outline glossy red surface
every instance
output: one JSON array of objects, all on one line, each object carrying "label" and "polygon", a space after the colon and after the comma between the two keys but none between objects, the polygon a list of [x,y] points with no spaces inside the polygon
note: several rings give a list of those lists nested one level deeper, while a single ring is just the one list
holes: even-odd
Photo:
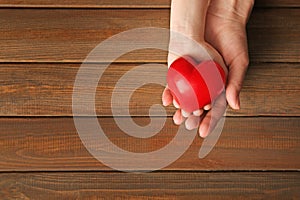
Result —
[{"label": "glossy red surface", "polygon": [[198,64],[190,57],[180,57],[172,63],[168,71],[167,79],[168,85],[174,97],[178,102],[181,108],[189,112],[191,112],[204,107],[205,105],[209,104],[215,100],[221,93],[224,89],[226,80],[226,76],[224,71],[222,67],[216,62],[211,60],[203,61]]}]

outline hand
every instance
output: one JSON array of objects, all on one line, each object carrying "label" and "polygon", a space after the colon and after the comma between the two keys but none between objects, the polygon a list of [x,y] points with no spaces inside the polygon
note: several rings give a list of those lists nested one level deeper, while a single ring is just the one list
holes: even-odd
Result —
[{"label": "hand", "polygon": [[[204,40],[205,32],[205,27],[207,11],[208,9],[210,0],[190,0],[188,3],[184,0],[173,0],[171,6],[171,22],[170,49],[176,49],[180,56],[187,55],[199,62],[208,59],[204,55],[207,51],[211,58],[218,62],[225,70],[226,68],[222,56],[210,45]],[[167,87],[163,93],[162,99],[165,107],[173,102],[174,106],[178,108],[173,118],[175,124],[181,124],[187,117],[185,124],[187,129],[193,129],[198,127],[201,122],[199,130],[201,137],[206,137],[213,127],[209,125],[214,125],[223,114],[223,112],[219,110],[225,110],[226,106],[226,100],[221,102],[225,102],[224,109],[218,109],[218,112],[213,113],[220,113],[221,116],[219,116],[212,114],[212,110],[207,113],[203,111],[211,109],[212,105],[206,105],[203,109],[190,113],[180,110],[178,103],[174,100],[170,91]],[[177,38],[174,32],[178,32],[190,38],[190,40],[184,41]],[[170,65],[174,60],[178,58],[177,55],[170,53],[168,57],[168,64]],[[204,54],[195,47],[194,42],[205,49]],[[191,43],[191,40],[196,41]]]},{"label": "hand", "polygon": [[240,109],[240,100],[239,96],[244,78],[246,73],[249,61],[246,30],[245,29],[248,18],[254,4],[254,0],[247,0],[243,1],[237,0],[211,0],[207,13],[205,35],[205,40],[220,52],[225,61],[225,62],[229,69],[228,83],[226,89],[226,99],[232,109]]},{"label": "hand", "polygon": [[[229,68],[228,84],[226,90],[226,98],[232,108],[239,109],[240,105],[239,95],[241,87],[247,68],[249,60],[248,55],[246,33],[245,28],[247,20],[253,6],[254,2],[253,0],[246,1],[222,0],[212,0],[207,11],[207,15],[205,33],[205,39],[214,46],[212,47],[201,40],[203,25],[199,30],[197,36],[197,31],[193,28],[179,26],[184,34],[188,29],[188,33],[192,33],[190,36],[204,45],[212,54],[215,59],[223,65],[222,60],[214,48],[216,48],[222,55]],[[167,87],[163,93],[163,103],[165,106],[173,103],[175,107],[179,108],[174,115],[173,119],[175,123],[179,125],[184,121],[184,117],[188,117],[185,124],[188,129],[195,129],[200,123],[199,132],[201,137],[206,137],[214,128],[218,121],[223,115],[225,111],[226,105],[225,95],[221,95],[214,103],[214,105],[208,105],[203,108],[206,110],[212,109],[203,115],[203,110],[194,111],[193,113],[187,113],[181,110],[180,109],[178,103],[174,101],[172,95]],[[188,20],[188,25],[198,25],[195,20],[201,21],[203,18],[195,16],[192,20]],[[176,15],[186,9],[181,5],[182,9],[176,8],[172,2],[172,7]],[[198,54],[191,48],[186,47],[183,49],[187,49],[187,55]],[[169,55],[169,64],[177,58],[173,55]],[[176,23],[172,23],[172,11],[171,14],[171,30],[173,24],[173,27],[177,28]],[[170,44],[174,42],[171,36]],[[187,14],[184,16],[194,16]],[[194,9],[192,13],[196,13]],[[200,2],[195,1],[194,3],[198,3]],[[180,3],[180,0],[176,1]],[[202,2],[201,4],[206,4]]]},{"label": "hand", "polygon": [[[175,124],[180,125],[184,121],[187,129],[190,130],[197,128],[201,122],[199,132],[201,137],[206,137],[209,132],[213,130],[218,121],[223,115],[227,106],[225,96],[224,94],[219,96],[215,102],[213,102],[213,106],[211,105],[207,105],[202,109],[189,113],[181,109],[179,105],[175,100],[172,95],[168,87],[164,91],[162,96],[164,107],[172,103],[178,109],[174,115],[173,120]],[[169,63],[173,63],[179,56],[172,54],[172,50],[177,52],[181,55],[189,55],[198,62],[212,58],[212,59],[216,61],[227,71],[223,59],[219,53],[211,46],[207,43],[203,41],[192,41],[193,38],[190,35],[190,39],[182,41],[181,37],[175,37],[176,33],[171,33],[169,60]],[[207,54],[209,55],[207,58]]]}]

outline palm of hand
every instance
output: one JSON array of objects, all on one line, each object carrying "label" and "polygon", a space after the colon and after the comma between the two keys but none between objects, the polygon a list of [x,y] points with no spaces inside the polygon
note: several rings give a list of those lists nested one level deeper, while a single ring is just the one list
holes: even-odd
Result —
[{"label": "palm of hand", "polygon": [[[247,2],[248,9],[242,10],[239,13],[234,6],[226,9],[226,2],[222,0],[213,0],[208,10],[205,31],[205,41],[206,41],[205,45],[210,52],[212,52],[212,57],[218,61],[225,59],[224,60],[229,69],[228,80],[226,90],[226,98],[225,100],[225,95],[221,95],[216,101],[212,109],[204,115],[200,117],[195,115],[189,115],[186,121],[186,127],[190,129],[196,128],[200,125],[199,130],[200,136],[205,137],[209,134],[222,116],[225,110],[226,105],[226,99],[232,108],[237,109],[239,108],[239,94],[249,61],[248,56],[247,38],[245,28],[248,15],[251,9],[251,3],[253,7],[253,2]],[[182,124],[184,112],[179,109],[174,115],[173,119],[176,124]],[[173,99],[168,89],[165,89],[163,96],[164,104],[170,104]],[[175,58],[171,55],[169,58],[169,63],[173,62]]]},{"label": "palm of hand", "polygon": [[248,62],[247,37],[246,38],[245,26],[242,22],[232,16],[230,17],[223,14],[225,13],[219,14],[213,11],[213,7],[210,7],[208,11],[207,16],[205,36],[206,41],[219,51],[223,57],[226,63],[229,67],[234,64],[237,60],[244,60],[244,62]]},{"label": "palm of hand", "polygon": [[[223,57],[225,62],[229,69],[228,81],[226,91],[226,98],[230,106],[235,109],[239,109],[240,105],[239,98],[239,93],[241,89],[243,80],[245,76],[249,62],[248,54],[247,37],[245,28],[249,12],[249,9],[239,11],[238,9],[233,7],[227,8],[223,5],[224,1],[214,0],[208,10],[206,24],[205,40],[218,50]],[[251,8],[250,3],[247,7]]]},{"label": "palm of hand", "polygon": [[[185,119],[185,125],[187,129],[191,130],[196,128],[199,127],[199,132],[202,137],[206,137],[208,134],[210,128],[211,130],[218,120],[223,114],[225,110],[226,106],[226,101],[224,95],[221,95],[215,102],[215,106],[213,107],[214,115],[212,115],[212,110],[205,113],[203,109],[193,112],[197,114],[188,113],[180,109],[178,103],[173,100],[173,97],[168,88],[167,87],[163,93],[163,101],[165,106],[173,103],[178,109],[173,117],[175,124],[180,125]],[[209,44],[202,41],[198,43],[207,51],[211,58],[215,60],[225,68],[226,66],[221,55],[220,55],[216,49],[215,49]],[[182,52],[186,55],[194,55],[193,58],[200,61],[201,59],[200,53],[195,50],[195,48],[191,48],[188,43],[184,43],[184,48],[181,43],[180,47],[183,49],[186,49],[186,52]],[[172,63],[178,57],[169,53],[169,63]],[[177,46],[176,44],[172,44],[178,42],[175,40],[170,40],[170,46],[174,45]],[[203,108],[206,110],[210,109],[212,106],[208,105]],[[212,118],[216,120],[211,121]]]}]

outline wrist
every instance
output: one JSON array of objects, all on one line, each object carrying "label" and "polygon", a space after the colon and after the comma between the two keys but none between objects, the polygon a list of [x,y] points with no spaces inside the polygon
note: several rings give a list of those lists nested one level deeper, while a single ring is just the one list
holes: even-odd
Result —
[{"label": "wrist", "polygon": [[232,20],[237,21],[245,25],[247,22],[252,10],[255,1],[253,0],[213,0],[210,5],[208,12],[211,14],[219,16],[223,18]]},{"label": "wrist", "polygon": [[210,0],[189,0],[187,4],[187,0],[173,0],[171,6],[171,14],[170,27],[171,31],[173,31],[178,32],[187,36],[197,41],[197,42],[201,42],[204,41],[204,36],[206,17],[207,11],[209,4]]},{"label": "wrist", "polygon": [[190,25],[178,26],[180,25],[174,25],[176,26],[171,26],[170,41],[176,42],[176,37],[173,35],[177,35],[177,33],[185,36],[186,37],[196,41],[198,43],[205,43],[204,33],[199,33],[199,31],[190,28]]}]

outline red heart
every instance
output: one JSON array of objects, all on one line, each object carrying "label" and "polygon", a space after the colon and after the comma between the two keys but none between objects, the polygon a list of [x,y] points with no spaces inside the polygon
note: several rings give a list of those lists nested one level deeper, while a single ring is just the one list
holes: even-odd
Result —
[{"label": "red heart", "polygon": [[182,109],[188,112],[192,112],[199,109],[212,102],[221,94],[225,87],[226,79],[226,74],[224,70],[217,62],[209,60],[208,61],[204,61],[197,65],[194,60],[189,57],[180,57],[172,63],[168,71],[167,78],[168,87],[169,87],[174,97],[177,101]]}]

